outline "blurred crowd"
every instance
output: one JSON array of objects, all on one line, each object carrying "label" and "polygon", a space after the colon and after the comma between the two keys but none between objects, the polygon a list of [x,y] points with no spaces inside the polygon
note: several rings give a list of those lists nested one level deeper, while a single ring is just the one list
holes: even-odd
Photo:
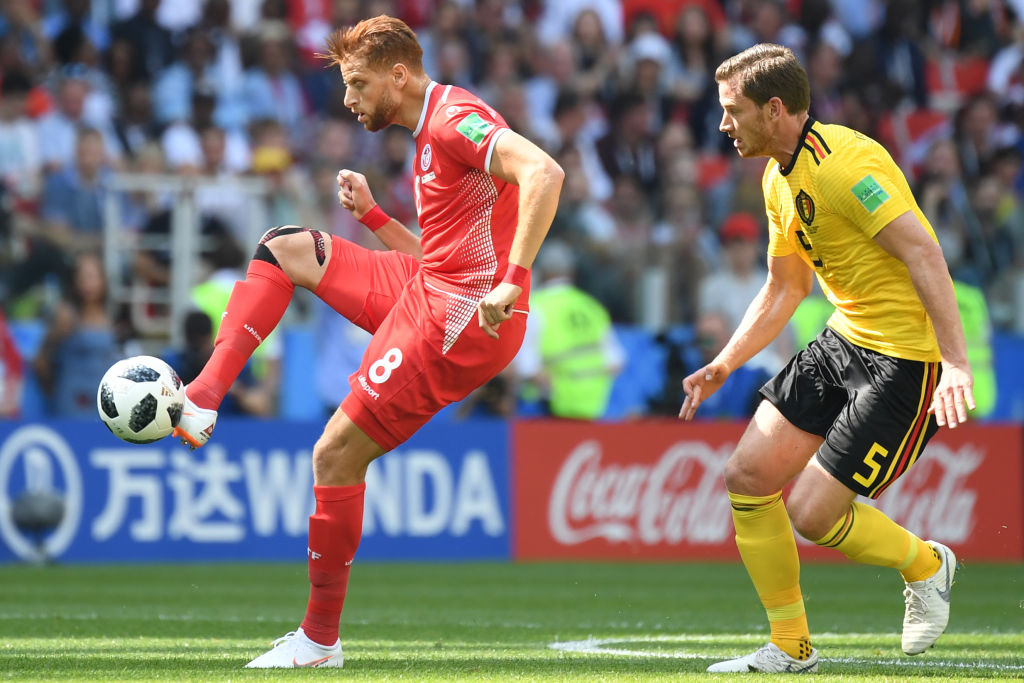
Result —
[{"label": "blurred crowd", "polygon": [[[142,250],[113,272],[99,260],[111,174],[169,174],[196,179],[197,228],[206,241],[195,309],[213,311],[245,264],[251,231],[244,220],[253,198],[245,193],[202,188],[224,178],[259,177],[268,189],[258,197],[267,225],[306,224],[375,248],[376,240],[336,203],[335,174],[343,166],[366,173],[378,202],[388,213],[414,228],[410,134],[399,127],[368,135],[343,106],[343,82],[317,55],[330,31],[385,12],[412,25],[423,46],[426,72],[436,81],[469,88],[494,106],[514,129],[551,151],[567,173],[551,235],[574,252],[574,283],[605,307],[613,324],[639,326],[658,336],[678,369],[724,341],[764,279],[766,228],[760,184],[765,159],[739,160],[718,128],[720,113],[713,73],[721,60],[759,41],[786,44],[800,55],[811,80],[811,115],[824,122],[848,125],[883,142],[904,169],[945,250],[954,279],[981,291],[988,324],[1000,331],[1024,333],[1024,135],[1024,0],[459,0],[0,0],[0,302],[7,320],[43,319],[46,332],[31,365],[57,414],[94,411],[93,382],[61,379],[71,359],[90,358],[89,373],[155,332],[105,298],[108,276],[156,287],[168,279],[167,252]],[[170,233],[169,198],[156,191],[120,195],[118,231],[137,237]],[[280,356],[271,349],[238,405],[253,413],[274,413],[273,391],[257,388],[279,375]],[[208,325],[190,316],[185,347],[168,350],[198,363],[218,317]],[[759,363],[775,369],[801,340],[793,329]],[[25,370],[5,361],[0,380],[21,377]],[[14,343],[0,333],[0,359]],[[322,313],[316,302],[305,303],[308,317]],[[660,397],[670,411],[675,396]]]}]

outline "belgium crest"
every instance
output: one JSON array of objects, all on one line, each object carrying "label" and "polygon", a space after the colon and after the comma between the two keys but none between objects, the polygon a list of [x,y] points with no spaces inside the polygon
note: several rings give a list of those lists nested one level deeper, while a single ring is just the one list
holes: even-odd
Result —
[{"label": "belgium crest", "polygon": [[805,191],[801,189],[795,199],[795,206],[801,220],[808,226],[812,224],[815,213],[815,208],[813,200]]}]

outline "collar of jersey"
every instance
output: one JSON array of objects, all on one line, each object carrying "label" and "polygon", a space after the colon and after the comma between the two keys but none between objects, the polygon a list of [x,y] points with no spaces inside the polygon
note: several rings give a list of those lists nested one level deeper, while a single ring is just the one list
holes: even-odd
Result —
[{"label": "collar of jersey", "polygon": [[428,110],[430,107],[430,98],[434,88],[439,84],[436,82],[431,80],[425,92],[423,105],[417,125],[413,133],[414,138],[418,136],[423,126]]},{"label": "collar of jersey", "polygon": [[785,168],[780,170],[781,176],[787,176],[795,166],[804,142],[811,129],[816,121],[813,117],[808,116],[807,120],[800,135],[796,148],[791,157],[790,161]]}]

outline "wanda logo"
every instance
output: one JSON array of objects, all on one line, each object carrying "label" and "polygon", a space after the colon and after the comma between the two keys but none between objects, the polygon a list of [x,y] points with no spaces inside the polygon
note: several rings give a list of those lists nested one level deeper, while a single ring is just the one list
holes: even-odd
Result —
[{"label": "wanda logo", "polygon": [[[636,543],[644,545],[713,544],[732,543],[731,512],[721,473],[734,445],[728,442],[714,447],[701,441],[676,442],[651,463],[604,463],[601,442],[587,439],[572,450],[557,473],[548,506],[548,527],[554,539],[563,545],[576,545],[599,539],[613,543]],[[977,490],[966,487],[966,480],[984,460],[984,451],[969,444],[956,449],[934,442],[914,467],[888,490],[877,504],[887,515],[921,536],[954,543],[966,541],[976,520]]]}]

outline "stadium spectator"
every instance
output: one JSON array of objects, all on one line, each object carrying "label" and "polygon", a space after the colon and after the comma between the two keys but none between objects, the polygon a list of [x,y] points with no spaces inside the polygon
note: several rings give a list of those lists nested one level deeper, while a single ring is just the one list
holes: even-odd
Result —
[{"label": "stadium spectator", "polygon": [[32,86],[28,77],[19,72],[7,72],[0,82],[0,181],[14,201],[31,201],[37,197],[41,186],[41,160],[38,130],[35,124],[26,114],[26,101]]},{"label": "stadium spectator", "polygon": [[573,52],[575,62],[572,83],[573,89],[585,98],[603,101],[610,99],[619,58],[619,46],[610,41],[597,12],[591,8],[580,11],[573,25],[572,38],[576,48]]},{"label": "stadium spectator", "polygon": [[719,134],[717,130],[718,117],[717,94],[714,86],[713,71],[727,40],[721,23],[717,29],[710,16],[707,4],[690,1],[684,3],[677,16],[672,36],[673,62],[677,70],[674,81],[674,90],[682,116],[689,124],[698,148],[703,148],[713,141],[717,141]]},{"label": "stadium spectator", "polygon": [[[730,216],[723,222],[719,234],[721,242],[722,258],[721,266],[712,270],[699,284],[698,309],[701,314],[717,311],[725,315],[733,330],[739,325],[750,304],[761,290],[768,273],[759,258],[761,226],[752,214],[738,213]],[[772,372],[780,370],[784,364],[783,359],[789,356],[792,350],[790,333],[788,329],[766,349],[762,350],[749,362]]]},{"label": "stadium spectator", "polygon": [[21,355],[15,343],[2,310],[0,310],[0,418],[17,418],[20,412],[22,390],[24,374],[24,368]]},{"label": "stadium spectator", "polygon": [[135,161],[143,149],[157,140],[158,131],[153,116],[153,109],[150,88],[146,82],[132,82],[122,93],[121,105],[113,121],[113,133],[120,146],[123,158]]},{"label": "stadium spectator", "polygon": [[574,284],[575,260],[571,247],[565,242],[549,238],[540,250],[534,268],[535,287],[531,299],[531,318],[523,344],[514,365],[525,396],[543,405],[542,413],[556,417],[590,420],[599,419],[605,414],[615,378],[625,365],[625,353],[615,334],[608,312],[600,302]]},{"label": "stadium spectator", "polygon": [[114,24],[111,31],[114,41],[122,41],[131,47],[132,62],[137,65],[136,77],[149,83],[166,67],[173,61],[175,54],[171,32],[159,23],[156,14],[162,0],[140,0],[137,10],[133,15]]},{"label": "stadium spectator", "polygon": [[85,77],[87,71],[79,65],[70,65],[59,72],[56,88],[56,107],[49,111],[39,119],[38,124],[41,157],[46,173],[65,168],[74,161],[79,133],[83,128],[93,128],[101,133],[107,157],[112,161],[120,158],[118,145],[113,135],[106,105],[92,106],[102,95],[93,94]]},{"label": "stadium spectator", "polygon": [[965,177],[969,179],[974,179],[987,172],[1000,149],[1016,145],[1020,139],[1020,132],[1015,126],[1004,124],[1001,120],[998,101],[994,95],[986,93],[970,98],[957,113],[955,135],[957,149]]},{"label": "stadium spectator", "polygon": [[538,136],[546,149],[556,153],[565,153],[569,147],[578,157],[581,169],[585,174],[590,196],[596,200],[603,201],[610,197],[612,190],[612,183],[605,172],[596,148],[596,139],[605,126],[595,111],[597,106],[588,98],[581,97],[576,91],[564,90],[557,94],[553,114],[553,127],[548,130],[546,136]]},{"label": "stadium spectator", "polygon": [[658,186],[655,130],[651,128],[652,115],[650,109],[650,102],[640,95],[633,93],[619,95],[611,105],[610,128],[607,134],[597,141],[597,150],[605,172],[617,185],[620,176],[628,176],[639,184],[644,192],[653,192]]},{"label": "stadium spectator", "polygon": [[661,199],[662,217],[652,228],[652,239],[656,253],[652,258],[652,264],[660,266],[668,279],[667,289],[670,294],[665,313],[669,325],[689,323],[697,318],[700,283],[708,275],[709,267],[717,261],[719,245],[714,233],[707,225],[700,193],[694,184],[681,184],[674,188],[664,188]]},{"label": "stadium spectator", "polygon": [[[204,150],[202,142],[202,132],[214,127],[219,127],[215,121],[217,98],[215,88],[209,83],[201,82],[192,93],[191,116],[189,120],[178,120],[165,127],[160,139],[168,166],[172,169],[187,173],[193,173],[205,166],[209,166],[209,162],[204,160]],[[238,129],[222,129],[224,140],[223,172],[239,173],[249,169],[251,152],[249,140],[246,134]]]},{"label": "stadium spectator", "polygon": [[116,335],[113,322],[108,313],[107,284],[101,260],[95,252],[82,252],[75,259],[66,294],[52,313],[45,336],[33,363],[34,370],[48,402],[49,414],[56,417],[79,418],[96,418],[96,391],[103,374],[121,355],[121,347]]},{"label": "stadium spectator", "polygon": [[104,141],[100,131],[84,127],[77,135],[74,164],[47,176],[41,200],[41,215],[43,220],[46,239],[61,249],[98,249],[102,242],[104,201],[108,191],[104,184],[112,169],[105,156]]},{"label": "stadium spectator", "polygon": [[970,193],[961,171],[960,158],[956,152],[956,146],[952,140],[940,140],[930,147],[923,175],[919,183],[917,192],[922,210],[932,224],[940,243],[949,254],[948,259],[950,269],[955,279],[978,285],[985,284],[993,269],[993,258],[988,243],[983,239],[982,228],[970,200]]},{"label": "stadium spectator", "polygon": [[33,76],[41,76],[50,68],[52,57],[52,43],[43,33],[39,15],[33,0],[7,0],[4,6],[5,12],[0,14],[0,45],[3,45],[4,61],[4,73],[9,73],[11,67],[21,67]]},{"label": "stadium spectator", "polygon": [[572,26],[583,11],[589,10],[595,13],[599,18],[605,35],[611,44],[616,45],[623,43],[624,24],[621,3],[617,0],[543,0],[543,9],[537,27],[538,38],[544,44],[552,44],[562,41],[565,35],[570,34]]},{"label": "stadium spectator", "polygon": [[207,33],[198,29],[192,29],[185,35],[176,59],[160,73],[153,85],[153,98],[156,120],[161,125],[166,126],[178,121],[186,121],[193,118],[192,105],[194,92],[207,88],[215,97],[215,108],[210,118],[217,124],[229,127],[244,125],[248,119],[244,101],[240,99],[237,88],[230,82],[223,82],[217,68],[213,45]]},{"label": "stadium spectator", "polygon": [[282,124],[291,139],[300,140],[306,111],[306,96],[299,80],[292,71],[291,65],[293,50],[290,33],[286,23],[265,23],[260,27],[259,42],[259,64],[246,71],[243,88],[245,104],[249,120],[273,119]]},{"label": "stadium spectator", "polygon": [[50,12],[42,19],[42,33],[49,41],[56,41],[62,33],[71,30],[79,30],[98,50],[105,51],[109,45],[110,37],[107,27],[101,23],[93,20],[90,15],[91,5],[90,0],[63,0],[61,8]]},{"label": "stadium spectator", "polygon": [[[676,416],[684,400],[683,381],[687,376],[711,363],[725,347],[734,328],[726,314],[712,310],[699,314],[690,335],[672,334],[678,330],[670,330],[657,335],[656,342],[663,347],[666,359],[664,390],[652,400],[651,413],[657,415]],[[715,420],[750,419],[761,400],[759,390],[773,375],[765,368],[747,363],[733,371],[720,390],[701,403],[700,412],[694,419]]]}]

